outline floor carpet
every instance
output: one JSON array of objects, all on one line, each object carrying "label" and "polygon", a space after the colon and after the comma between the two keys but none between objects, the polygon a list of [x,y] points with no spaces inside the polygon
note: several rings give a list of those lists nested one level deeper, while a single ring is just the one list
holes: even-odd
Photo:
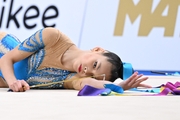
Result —
[{"label": "floor carpet", "polygon": [[[8,92],[7,93],[7,89],[1,88],[0,91],[0,119],[3,120],[116,120],[114,119],[123,120],[180,120],[180,97],[178,96],[101,96],[87,97],[83,96],[79,97],[77,95],[78,91],[74,90],[30,90],[22,93]],[[180,77],[164,76],[149,76],[149,80],[144,82],[153,86],[157,86],[167,82],[168,81],[173,82],[180,81]],[[129,90],[124,92],[130,92]]]}]

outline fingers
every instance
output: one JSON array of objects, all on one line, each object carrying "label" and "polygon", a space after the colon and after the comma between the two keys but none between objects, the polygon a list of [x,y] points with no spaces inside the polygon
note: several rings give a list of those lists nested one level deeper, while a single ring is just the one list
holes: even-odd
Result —
[{"label": "fingers", "polygon": [[29,90],[30,88],[28,83],[27,85],[27,81],[26,83],[23,79],[22,82],[22,83],[24,87],[23,86],[24,90]]},{"label": "fingers", "polygon": [[138,74],[138,72],[134,72],[128,79],[128,81],[130,81],[134,79]]},{"label": "fingers", "polygon": [[125,81],[124,88],[127,89],[140,87],[144,87],[148,88],[151,87],[151,86],[143,84],[140,84],[143,82],[147,80],[149,78],[147,77],[142,77],[143,75],[142,74],[138,75],[138,72],[134,72],[134,73],[130,78]]},{"label": "fingers", "polygon": [[136,81],[144,75],[140,74],[142,75],[138,75],[138,73],[133,74],[132,76],[129,80],[129,81],[128,85],[131,86],[135,83],[138,82]]},{"label": "fingers", "polygon": [[140,84],[146,80],[147,80],[147,77],[146,77],[136,80],[134,83],[133,82],[131,86],[134,88],[140,87]]},{"label": "fingers", "polygon": [[10,90],[11,88],[13,92],[23,92],[27,90],[29,90],[29,85],[27,84],[28,83],[23,80],[18,80],[16,81],[11,85],[10,86]]}]

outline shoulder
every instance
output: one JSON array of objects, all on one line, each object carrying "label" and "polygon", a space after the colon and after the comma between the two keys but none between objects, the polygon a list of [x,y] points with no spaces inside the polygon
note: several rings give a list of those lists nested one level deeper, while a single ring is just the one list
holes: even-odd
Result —
[{"label": "shoulder", "polygon": [[48,28],[44,28],[42,32],[43,41],[44,41],[46,45],[48,44],[52,44],[49,46],[57,44],[58,42],[62,43],[66,42],[64,43],[72,43],[72,42],[69,37],[59,30],[59,29],[51,27],[46,27]]},{"label": "shoulder", "polygon": [[44,28],[42,31],[42,35],[43,39],[45,42],[51,40],[57,40],[60,35],[60,31],[56,28],[51,27],[46,27],[48,28]]},{"label": "shoulder", "polygon": [[0,40],[1,40],[8,34],[6,32],[0,31]]},{"label": "shoulder", "polygon": [[61,35],[60,31],[56,28],[51,27],[47,27],[43,29],[42,30],[42,37],[44,44],[46,47],[47,48],[48,48],[56,44]]},{"label": "shoulder", "polygon": [[59,29],[52,27],[47,27],[43,29],[43,34],[47,34],[51,35],[58,34],[59,30]]}]

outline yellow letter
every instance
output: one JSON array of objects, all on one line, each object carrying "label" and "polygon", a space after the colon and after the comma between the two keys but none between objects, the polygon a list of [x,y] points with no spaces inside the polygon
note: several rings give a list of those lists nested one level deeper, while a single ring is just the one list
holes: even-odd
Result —
[{"label": "yellow letter", "polygon": [[[165,30],[164,35],[165,36],[173,36],[175,27],[176,19],[177,15],[178,7],[180,4],[180,0],[161,0],[159,4],[153,13],[151,12],[153,0],[140,0],[138,4],[136,5],[134,5],[133,0],[120,0],[118,11],[118,15],[117,16],[115,29],[114,34],[116,36],[121,36],[123,33],[126,15],[128,14],[132,24],[140,14],[141,18],[139,29],[138,36],[147,36],[154,27],[164,27]],[[168,12],[167,16],[162,16],[163,11],[164,11],[167,6],[169,6]]]}]

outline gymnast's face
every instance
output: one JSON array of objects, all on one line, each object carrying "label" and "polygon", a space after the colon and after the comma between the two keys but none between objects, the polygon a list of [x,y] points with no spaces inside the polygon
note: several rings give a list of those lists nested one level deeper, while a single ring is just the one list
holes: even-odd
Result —
[{"label": "gymnast's face", "polygon": [[77,61],[75,66],[77,74],[81,77],[89,76],[93,76],[95,78],[99,80],[108,80],[109,78],[112,66],[112,64],[111,63],[107,61],[107,57],[103,56],[103,54],[101,54],[105,51],[102,49],[96,48],[98,49],[93,49],[91,52],[84,54],[78,58],[78,63]]}]

